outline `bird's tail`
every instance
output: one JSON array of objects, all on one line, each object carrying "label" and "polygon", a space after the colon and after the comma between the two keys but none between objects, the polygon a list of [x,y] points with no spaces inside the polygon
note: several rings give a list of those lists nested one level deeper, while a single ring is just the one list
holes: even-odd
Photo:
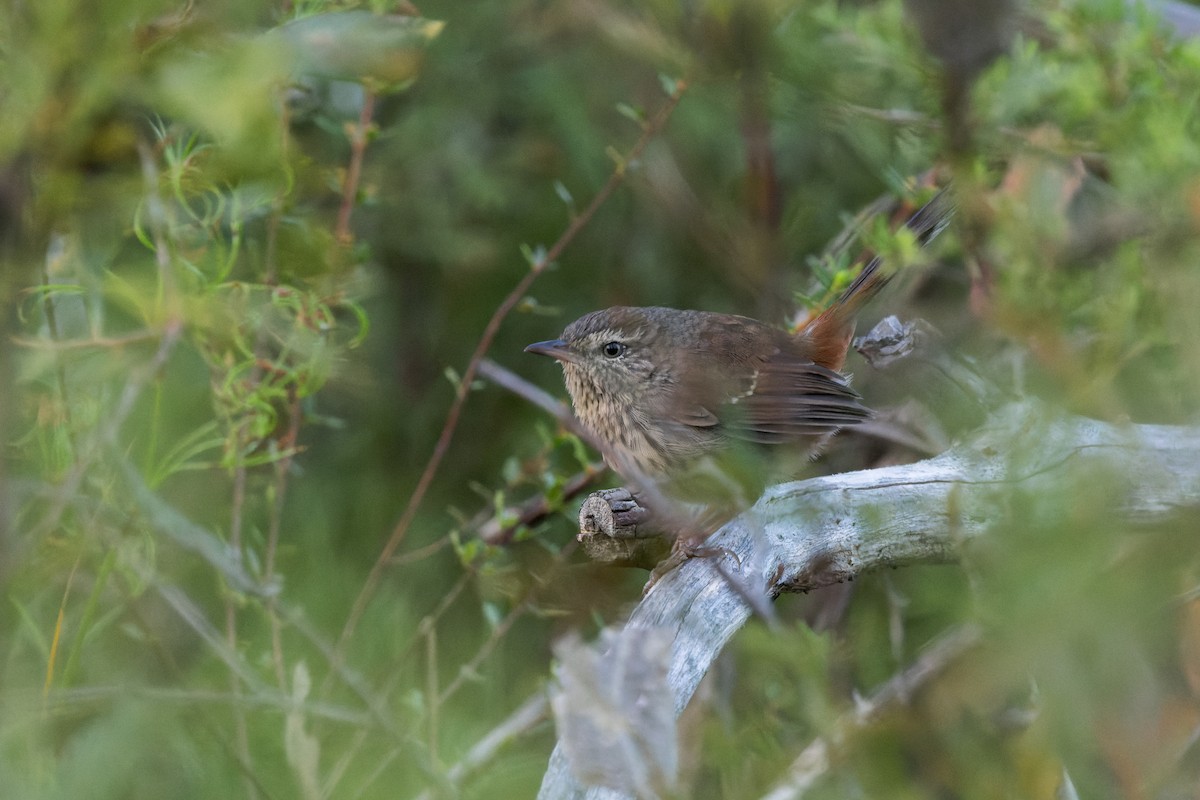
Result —
[{"label": "bird's tail", "polygon": [[[874,256],[836,302],[806,325],[800,333],[811,342],[814,363],[837,371],[842,368],[855,328],[855,320],[859,310],[877,294],[890,280],[892,276],[880,270],[882,257]],[[946,228],[954,213],[955,207],[947,189],[943,189],[907,220],[905,226],[914,232],[919,245],[924,247]]]}]

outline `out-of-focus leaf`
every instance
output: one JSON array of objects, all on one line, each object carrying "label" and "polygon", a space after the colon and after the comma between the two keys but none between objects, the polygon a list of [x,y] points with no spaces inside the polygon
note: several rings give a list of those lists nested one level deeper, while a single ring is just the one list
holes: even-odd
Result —
[{"label": "out-of-focus leaf", "polygon": [[267,167],[278,162],[280,137],[277,92],[288,76],[288,62],[285,48],[273,43],[260,41],[238,41],[216,52],[188,53],[166,64],[159,75],[158,88],[163,106],[170,114],[191,126],[205,131],[221,146],[220,155],[240,167]]},{"label": "out-of-focus leaf", "polygon": [[404,89],[417,77],[428,43],[438,36],[445,22],[403,15],[380,15],[361,10],[312,15],[289,22],[267,33],[270,39],[284,44],[292,61],[294,72],[304,76],[338,80],[360,81],[374,91],[383,93]]}]

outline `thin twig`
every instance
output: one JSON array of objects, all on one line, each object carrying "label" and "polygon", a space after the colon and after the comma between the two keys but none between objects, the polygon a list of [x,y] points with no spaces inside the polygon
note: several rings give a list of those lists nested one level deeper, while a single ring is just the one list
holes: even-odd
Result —
[{"label": "thin twig", "polygon": [[340,243],[347,244],[353,240],[350,225],[351,214],[354,208],[360,182],[363,163],[374,110],[376,96],[372,90],[363,86],[363,100],[358,121],[350,138],[351,154],[343,186],[342,201],[339,210],[335,232],[335,236]]},{"label": "thin twig", "polygon": [[[282,457],[275,464],[275,496],[268,523],[268,536],[264,561],[264,580],[269,585],[274,582],[277,551],[287,487],[287,479],[296,449],[300,420],[300,399],[295,389],[289,388],[289,421],[285,439],[282,443]],[[278,249],[278,235],[287,188],[275,195],[267,227],[264,260],[264,282],[269,286],[275,286],[278,281],[277,255]],[[279,599],[273,595],[267,599],[267,613],[271,634],[272,660],[278,686],[284,693],[288,692],[287,674],[282,645],[282,625],[278,611]],[[290,116],[288,106],[280,97],[279,107],[283,123],[280,132],[280,152],[286,157],[289,146]],[[261,337],[255,353],[260,359],[263,355]]]},{"label": "thin twig", "polygon": [[487,658],[519,618],[529,611],[532,601],[528,598],[517,603],[509,612],[492,630],[488,638],[470,661],[460,667],[458,674],[434,700],[435,705],[440,706],[447,702],[451,696],[457,692],[467,680],[474,680],[477,676],[479,667]]},{"label": "thin twig", "polygon": [[115,336],[95,336],[85,339],[79,339],[60,341],[55,340],[33,339],[17,336],[8,337],[10,341],[16,346],[55,351],[65,351],[90,348],[112,349],[158,339],[162,335],[161,331],[143,330]]},{"label": "thin twig", "polygon": [[422,744],[409,731],[401,727],[387,706],[385,697],[373,692],[361,674],[351,670],[341,663],[335,663],[335,646],[316,631],[298,610],[281,604],[278,608],[279,613],[289,627],[303,637],[321,654],[347,687],[362,701],[365,708],[378,727],[402,745],[409,746]]},{"label": "thin twig", "polygon": [[[76,438],[75,426],[73,420],[65,363],[61,357],[61,351],[56,351],[54,357],[56,377],[61,405],[65,432],[72,459],[78,459],[80,454]],[[44,312],[51,341],[60,344],[60,331],[57,319],[55,300],[49,291],[42,296]],[[43,280],[46,285],[50,285],[49,271],[43,266]]]},{"label": "thin twig", "polygon": [[919,112],[908,109],[898,108],[882,109],[869,107],[851,103],[845,103],[841,105],[842,111],[848,116],[858,116],[900,126],[922,127],[931,130],[939,130],[942,126],[941,121]]},{"label": "thin twig", "polygon": [[853,435],[868,436],[892,444],[900,445],[923,455],[930,456],[935,455],[945,449],[932,442],[926,436],[894,422],[878,418],[873,418],[857,424],[846,432]]},{"label": "thin twig", "polygon": [[211,622],[200,608],[184,591],[173,585],[161,582],[147,570],[142,576],[151,583],[158,594],[172,609],[197,635],[242,683],[246,684],[254,695],[269,691],[268,687],[259,680],[255,670],[246,663],[241,653],[234,647],[230,647],[215,625]]},{"label": "thin twig", "polygon": [[[286,454],[275,464],[275,475],[274,498],[268,523],[268,533],[264,563],[264,580],[268,585],[274,582],[276,560],[289,474],[299,430],[300,418],[300,400],[294,389],[290,389],[291,401],[289,405],[289,422],[283,449]],[[282,642],[282,627],[276,609],[279,597],[271,595],[267,602],[271,636],[272,658],[277,682],[281,690],[287,692],[287,681]]]},{"label": "thin twig", "polygon": [[[426,677],[425,696],[432,700],[439,697],[437,632],[436,626],[430,625],[422,625],[426,657]],[[438,766],[438,742],[440,722],[440,702],[433,701],[429,703],[428,721],[426,726],[427,730],[428,747],[432,763]]]},{"label": "thin twig", "polygon": [[380,761],[367,777],[363,781],[352,796],[354,798],[360,798],[364,796],[367,789],[377,780],[382,776],[388,766],[405,751],[400,748],[392,748]]},{"label": "thin twig", "polygon": [[[247,473],[245,463],[239,463],[234,472],[233,493],[230,523],[229,548],[238,561],[243,559],[241,530],[242,531]],[[252,759],[246,722],[245,708],[239,701],[231,705],[234,722],[236,751],[240,762],[246,766],[245,784],[247,797],[253,800],[258,797],[256,784],[252,777]],[[232,592],[225,592],[224,597],[224,616],[226,643],[232,653],[238,650],[237,630],[237,609]],[[242,688],[236,671],[231,670],[229,676],[230,694],[240,701]],[[238,438],[238,453],[243,452],[242,429],[233,434]]]},{"label": "thin twig", "polygon": [[[502,526],[492,510],[483,512],[471,523],[481,539],[492,545],[506,545],[520,528],[536,524],[567,501],[580,493],[606,472],[604,464],[588,464],[563,484],[559,501],[552,505],[544,493],[531,497],[515,509],[515,520]],[[480,364],[479,375],[526,400],[545,411],[557,420],[561,426],[590,443],[593,437],[566,405],[538,387],[489,359],[484,359]]]},{"label": "thin twig", "polygon": [[369,714],[334,704],[308,701],[298,702],[295,698],[267,688],[255,693],[234,695],[228,692],[205,689],[184,689],[121,683],[57,689],[48,696],[48,711],[77,714],[103,704],[140,699],[183,706],[238,705],[274,711],[282,714],[295,710],[301,710],[305,715],[370,731],[377,731]]},{"label": "thin twig", "polygon": [[[418,629],[399,650],[396,657],[397,662],[407,657],[411,649],[420,641],[425,629],[435,627],[442,617],[449,609],[475,577],[474,571],[468,569],[463,571],[456,583],[442,594],[437,606],[420,621]],[[385,686],[381,694],[385,696],[389,695],[403,676],[399,672],[394,672]]]},{"label": "thin twig", "polygon": [[[286,487],[286,471],[292,460],[299,422],[298,401],[293,390],[291,394],[291,415],[282,458],[276,465],[276,492],[270,515],[264,580],[269,585],[274,579],[275,558]],[[248,468],[240,454],[246,453],[248,441],[242,441],[248,432],[245,423],[237,425],[232,435],[236,438],[238,461],[235,469],[233,505],[229,545],[236,558],[243,561],[242,531]],[[277,611],[278,597],[272,594],[267,600],[267,618],[271,636],[272,661],[277,685],[284,694],[289,693],[282,647],[282,629]],[[276,286],[278,278],[276,257],[278,230],[286,188],[275,195],[268,224],[263,281],[268,286]],[[268,363],[266,329],[261,326],[256,333],[254,347],[254,362],[249,378],[251,386],[257,390],[263,380],[264,364]],[[251,764],[245,713],[240,705],[235,705],[236,742],[243,764]],[[234,596],[227,594],[225,599],[227,635],[230,646],[236,648],[237,610]],[[281,152],[287,153],[289,122],[286,104],[281,103]],[[231,674],[231,690],[236,696],[241,690],[236,676]],[[247,794],[253,800],[257,795],[254,785],[247,779]]]},{"label": "thin twig", "polygon": [[[363,726],[357,730],[352,738],[349,748],[339,756],[332,766],[326,772],[324,784],[322,788],[322,798],[332,798],[340,782],[345,776],[353,760],[371,732],[370,728]],[[401,748],[392,748],[393,753],[401,752]],[[395,756],[383,761],[386,766]]]},{"label": "thin twig", "polygon": [[836,749],[854,732],[878,720],[887,710],[908,700],[912,693],[940,674],[952,663],[980,642],[982,634],[978,627],[969,624],[951,630],[928,647],[913,664],[887,681],[868,698],[857,702],[854,707],[835,722],[830,735],[816,738],[803,750],[790,767],[787,779],[765,795],[763,800],[794,800],[803,796],[830,767],[831,750]]},{"label": "thin twig", "polygon": [[[463,758],[446,771],[446,781],[452,788],[459,788],[468,777],[492,760],[503,747],[513,740],[523,735],[547,719],[549,707],[547,696],[541,691],[530,697],[500,723],[475,743]],[[430,789],[418,796],[417,800],[433,800],[434,794]]]},{"label": "thin twig", "polygon": [[590,438],[590,433],[583,426],[567,405],[533,384],[489,359],[484,359],[479,363],[478,373],[481,377],[518,396],[545,411],[557,420],[562,427],[582,438]]},{"label": "thin twig", "polygon": [[607,472],[607,468],[602,463],[586,464],[586,466],[562,484],[560,498],[552,504],[545,493],[540,493],[530,498],[511,511],[515,514],[511,522],[501,525],[499,520],[492,511],[484,512],[485,517],[474,524],[480,539],[493,546],[502,546],[511,543],[518,530],[535,525],[562,507],[565,502],[572,499],[594,484],[598,478]]},{"label": "thin twig", "polygon": [[[470,570],[464,570],[456,584],[443,594],[436,608],[420,620],[417,630],[400,649],[394,659],[394,664],[400,664],[407,658],[412,648],[422,640],[426,631],[435,629],[439,620],[473,580],[475,573]],[[331,771],[327,783],[326,797],[331,796],[350,765],[367,742],[366,729],[361,734],[356,736],[340,757]],[[407,674],[401,669],[393,669],[387,681],[376,694],[378,707],[386,708],[389,697]],[[355,796],[360,796],[364,787],[381,774],[383,769],[395,756],[390,754],[376,768]],[[436,697],[436,693],[430,693],[429,697]]]},{"label": "thin twig", "polygon": [[45,676],[43,685],[42,698],[44,705],[53,685],[57,661],[57,655],[62,638],[66,608],[68,603],[81,556],[77,556],[76,560],[68,576],[59,607],[53,634],[50,645]]},{"label": "thin twig", "polygon": [[84,476],[102,445],[114,445],[117,441],[119,432],[145,387],[163,370],[184,330],[181,306],[172,269],[172,261],[166,234],[166,210],[158,191],[158,174],[150,148],[140,142],[138,148],[146,190],[147,216],[154,243],[154,252],[159,282],[160,302],[164,308],[162,327],[158,333],[159,345],[151,359],[131,372],[116,403],[96,438],[82,445],[74,464],[58,488],[58,492],[47,514],[29,535],[34,541],[56,528],[68,504],[76,497]]},{"label": "thin twig", "polygon": [[452,544],[452,540],[446,537],[442,537],[425,546],[396,555],[389,563],[393,566],[399,566],[424,560],[439,552]]},{"label": "thin twig", "polygon": [[468,363],[432,454],[399,520],[381,551],[352,607],[339,639],[336,652],[341,657],[381,579],[384,571],[396,550],[403,540],[448,449],[471,386],[477,375],[480,363],[489,349],[502,323],[525,295],[539,276],[560,257],[565,249],[591,220],[597,211],[626,178],[627,165],[637,160],[649,144],[663,128],[687,89],[686,81],[681,80],[676,83],[675,90],[658,114],[646,125],[641,136],[583,212],[574,218],[559,238],[542,257],[538,259],[492,314]]}]

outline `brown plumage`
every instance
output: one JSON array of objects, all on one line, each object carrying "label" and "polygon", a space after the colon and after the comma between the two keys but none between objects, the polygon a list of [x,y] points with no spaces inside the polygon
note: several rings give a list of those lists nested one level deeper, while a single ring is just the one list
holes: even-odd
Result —
[{"label": "brown plumage", "polygon": [[[875,258],[832,306],[794,334],[743,316],[655,307],[615,307],[589,313],[567,326],[560,339],[532,344],[525,350],[559,359],[578,418],[606,445],[605,461],[629,478],[634,471],[656,481],[687,473],[708,456],[721,456],[736,449],[737,442],[774,445],[811,441],[871,416],[841,371],[853,333],[856,312],[888,282]],[[908,221],[922,242],[932,237],[946,221],[949,211],[936,199]]]}]

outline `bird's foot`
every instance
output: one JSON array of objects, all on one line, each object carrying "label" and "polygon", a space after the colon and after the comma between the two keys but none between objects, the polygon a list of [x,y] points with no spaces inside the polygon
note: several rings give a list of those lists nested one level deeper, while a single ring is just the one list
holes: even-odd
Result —
[{"label": "bird's foot", "polygon": [[669,555],[655,566],[651,573],[642,593],[644,597],[658,581],[672,571],[687,561],[694,558],[715,558],[728,556],[735,560],[740,568],[741,560],[734,551],[724,547],[706,545],[704,540],[681,536],[675,540]]}]

